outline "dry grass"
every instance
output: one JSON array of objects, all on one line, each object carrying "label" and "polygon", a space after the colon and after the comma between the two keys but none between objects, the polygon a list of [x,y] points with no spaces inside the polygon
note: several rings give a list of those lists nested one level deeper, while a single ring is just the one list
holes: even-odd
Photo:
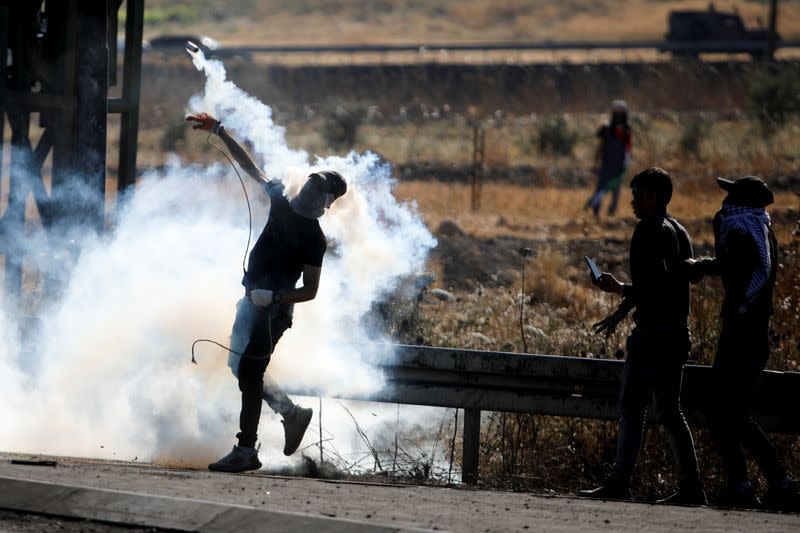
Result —
[{"label": "dry grass", "polygon": [[[663,1],[645,0],[574,0],[566,3],[553,0],[533,2],[526,0],[503,0],[489,3],[482,0],[441,0],[428,2],[417,0],[388,0],[372,2],[353,0],[302,0],[288,3],[277,0],[235,0],[222,4],[206,0],[179,2],[190,6],[182,19],[171,22],[155,22],[155,16],[177,3],[173,0],[151,0],[147,5],[150,15],[145,30],[146,37],[157,34],[197,32],[209,34],[229,44],[258,43],[322,43],[433,42],[511,40],[592,40],[659,39],[666,31],[667,13],[673,9],[706,9],[708,4],[705,0]],[[781,2],[779,31],[788,39],[800,34],[800,5],[794,2]],[[767,21],[767,3],[758,1],[740,1],[737,5],[747,25],[753,27],[757,25],[757,18]]]},{"label": "dry grass", "polygon": [[[720,113],[634,113],[632,123],[634,134],[633,163],[635,169],[657,164],[672,172],[678,190],[688,193],[702,192],[713,187],[713,177],[754,174],[770,177],[794,173],[800,161],[796,140],[800,132],[800,120],[792,120],[768,139],[763,136],[756,121],[742,114],[725,117]],[[540,129],[549,116],[506,116],[500,113],[500,118],[486,119],[486,166],[501,168],[530,167],[530,175],[518,177],[521,181],[558,187],[590,182],[597,128],[607,118],[603,113],[564,114],[568,130],[577,133],[577,141],[571,154],[565,155],[538,152],[537,141]],[[354,149],[358,151],[373,151],[394,165],[414,164],[469,165],[472,160],[472,128],[467,117],[452,113],[441,107],[423,107],[416,118],[402,118],[402,108],[398,105],[395,116],[380,116],[365,120],[359,128]],[[326,119],[317,117],[310,120],[290,120],[286,123],[288,144],[314,154],[327,155],[333,153],[320,135]],[[168,157],[162,145],[167,132],[183,122],[168,121],[160,128],[147,127],[140,134],[140,159],[143,165],[161,164]],[[203,160],[212,155],[204,141],[194,134],[178,140],[176,151],[188,159]],[[696,137],[697,153],[683,153],[681,142],[693,120],[702,120],[705,129]]]},{"label": "dry grass", "polygon": [[[504,286],[488,288],[476,283],[472,290],[456,291],[457,299],[448,303],[426,296],[417,311],[417,338],[425,344],[508,351],[522,351],[524,334],[528,352],[593,357],[621,357],[630,321],[608,340],[592,335],[589,326],[611,310],[618,298],[596,292],[588,283],[579,258],[567,254],[560,245],[563,239],[556,239],[556,246],[545,246],[528,264],[524,296],[521,292],[521,276]],[[569,494],[600,481],[611,471],[617,423],[505,413],[489,413],[481,432],[481,481],[488,486]],[[800,223],[797,208],[780,229],[782,256],[776,295],[776,314],[772,319],[773,343],[769,368],[787,371],[800,371]],[[636,497],[650,500],[668,495],[678,482],[665,438],[657,431],[648,431],[638,465],[633,488]],[[693,339],[693,361],[706,364],[712,362],[719,331],[719,306],[722,294],[718,281],[708,280],[694,287],[690,323]],[[694,431],[704,484],[712,497],[723,483],[715,446],[704,430]],[[800,473],[800,444],[795,437],[775,436],[774,441],[791,472]],[[530,210],[520,196],[532,198],[537,192],[523,189],[505,190],[514,201],[511,205],[522,213]],[[685,195],[676,197],[676,210],[687,217],[692,214],[695,198]],[[788,193],[779,195],[777,209],[788,209],[798,200]],[[547,191],[546,196],[552,199],[575,195],[577,191]],[[524,302],[524,326],[519,330],[519,303]],[[601,227],[591,233],[597,240],[608,237]],[[423,202],[421,209],[435,211],[436,201]],[[562,222],[569,219],[568,210],[560,215]],[[435,191],[431,198],[442,197],[442,190]],[[413,184],[417,191],[430,184]],[[751,464],[751,471],[758,477],[760,471]],[[710,198],[700,202],[711,207]]]},{"label": "dry grass", "polygon": [[[632,123],[634,134],[633,165],[643,167],[657,163],[673,172],[679,181],[700,181],[704,178],[741,173],[754,173],[768,176],[793,170],[800,161],[796,141],[800,132],[800,121],[794,119],[768,139],[762,135],[759,124],[742,113],[679,113],[660,112],[656,113],[634,113]],[[403,118],[403,109],[399,104],[396,109],[383,110],[397,115],[366,120],[359,128],[355,149],[359,151],[372,150],[395,165],[418,162],[439,162],[449,164],[469,164],[472,160],[472,127],[467,116],[451,113],[441,106],[424,106],[418,111],[419,117]],[[537,144],[540,128],[551,117],[538,115],[508,116],[499,112],[499,118],[484,120],[486,135],[486,165],[505,167],[528,165],[546,170],[536,177],[558,184],[558,171],[582,172],[587,175],[592,165],[597,141],[594,133],[607,118],[605,114],[587,113],[564,113],[567,130],[577,133],[578,138],[571,155],[540,153]],[[292,121],[287,125],[289,143],[313,153],[325,154],[332,153],[319,134],[324,124],[322,118],[309,121]],[[685,154],[681,148],[681,141],[693,119],[702,121],[705,129],[698,136],[698,154]]]},{"label": "dry grass", "polygon": [[[470,211],[470,186],[466,184],[416,181],[399,183],[396,195],[401,199],[415,201],[428,226],[435,229],[445,220],[453,220],[468,233],[477,237],[490,237],[509,234],[529,238],[606,238],[610,236],[629,236],[634,222],[630,208],[630,191],[624,187],[621,193],[618,220],[623,222],[612,227],[596,223],[591,215],[583,207],[592,190],[588,188],[529,187],[509,184],[487,183],[482,188],[482,209],[477,213]],[[719,208],[723,195],[712,177],[706,185],[688,187],[688,191],[677,190],[670,205],[670,213],[685,224],[707,222]],[[800,211],[799,199],[793,192],[777,192],[775,204],[770,208],[774,211]],[[775,227],[782,243],[788,243],[794,228]],[[705,231],[692,236],[697,242],[710,239],[710,223]]]}]

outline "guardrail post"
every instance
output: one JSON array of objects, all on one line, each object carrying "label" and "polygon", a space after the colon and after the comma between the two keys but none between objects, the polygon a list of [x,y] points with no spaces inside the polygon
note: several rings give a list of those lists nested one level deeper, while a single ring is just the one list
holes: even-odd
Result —
[{"label": "guardrail post", "polygon": [[462,479],[465,483],[472,484],[477,482],[478,475],[480,436],[480,422],[481,410],[472,408],[465,408],[464,413],[463,443],[462,456]]}]

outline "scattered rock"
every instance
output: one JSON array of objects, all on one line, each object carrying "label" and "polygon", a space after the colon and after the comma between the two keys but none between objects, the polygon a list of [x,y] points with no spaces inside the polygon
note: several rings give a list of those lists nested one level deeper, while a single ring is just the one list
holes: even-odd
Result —
[{"label": "scattered rock", "polygon": [[436,288],[430,291],[430,294],[436,298],[441,301],[447,301],[449,302],[456,301],[456,297],[453,293],[443,289]]},{"label": "scattered rock", "polygon": [[454,221],[449,219],[446,219],[441,222],[436,232],[437,234],[452,237],[461,237],[466,236],[466,232]]},{"label": "scattered rock", "polygon": [[541,329],[537,327],[530,325],[525,325],[523,328],[526,334],[534,337],[545,338],[546,336],[545,332]]},{"label": "scattered rock", "polygon": [[481,333],[477,332],[469,332],[466,336],[469,341],[476,342],[485,345],[493,344],[493,340],[487,336]]}]

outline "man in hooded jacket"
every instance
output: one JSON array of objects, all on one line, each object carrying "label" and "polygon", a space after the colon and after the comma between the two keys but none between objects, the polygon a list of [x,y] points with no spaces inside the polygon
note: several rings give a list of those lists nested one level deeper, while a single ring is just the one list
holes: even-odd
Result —
[{"label": "man in hooded jacket", "polygon": [[[244,171],[263,186],[270,199],[270,209],[267,223],[250,253],[242,282],[246,293],[238,303],[231,339],[231,348],[228,364],[237,379],[242,396],[238,442],[229,454],[208,466],[212,471],[239,472],[259,469],[261,465],[255,448],[262,398],[277,413],[282,414],[285,437],[284,455],[292,455],[298,447],[312,416],[312,409],[296,406],[265,372],[276,343],[292,324],[293,304],[314,300],[319,284],[322,262],[328,243],[317,220],[335,200],[346,192],[346,182],[337,171],[321,171],[310,175],[298,194],[290,200],[285,196],[283,184],[278,180],[271,180],[255,163],[251,156],[217,119],[205,112],[188,116],[186,120],[198,123],[193,127],[217,134]],[[295,286],[302,275],[302,287]]]},{"label": "man in hooded jacket", "polygon": [[758,177],[748,176],[733,180],[718,178],[718,185],[728,193],[713,220],[715,243],[715,257],[687,261],[695,276],[720,275],[725,292],[721,313],[721,330],[713,368],[713,399],[707,410],[709,426],[720,453],[728,482],[719,499],[719,505],[736,507],[751,507],[757,503],[754,487],[748,478],[743,446],[752,453],[769,483],[765,502],[768,506],[781,509],[800,509],[797,483],[790,479],[772,444],[749,412],[757,380],[767,363],[770,354],[769,339],[769,321],[774,311],[772,302],[777,270],[777,243],[766,207],[774,202],[773,194],[765,182]]}]

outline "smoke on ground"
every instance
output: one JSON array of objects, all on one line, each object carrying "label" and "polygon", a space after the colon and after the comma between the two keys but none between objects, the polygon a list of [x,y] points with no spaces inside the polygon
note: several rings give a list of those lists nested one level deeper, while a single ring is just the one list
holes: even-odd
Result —
[{"label": "smoke on ground", "polygon": [[[197,345],[198,366],[190,364],[190,345],[201,336],[227,343],[236,303],[243,291],[240,284],[248,221],[244,197],[234,171],[220,155],[221,163],[205,168],[173,158],[165,168],[145,174],[114,216],[114,230],[100,237],[87,230],[72,268],[64,269],[43,250],[36,266],[58,281],[60,296],[43,314],[40,331],[21,345],[9,316],[0,316],[0,380],[0,410],[4,423],[0,429],[0,450],[146,460],[201,466],[229,450],[238,427],[239,392],[222,350],[207,344]],[[420,271],[435,241],[413,206],[396,201],[389,167],[371,153],[316,159],[287,146],[283,128],[273,123],[271,109],[226,80],[223,64],[197,57],[194,64],[207,75],[206,87],[188,104],[188,112],[207,111],[217,116],[238,138],[248,143],[270,177],[283,180],[291,197],[311,171],[333,168],[348,179],[348,191],[320,220],[327,237],[335,242],[325,259],[319,292],[315,301],[296,305],[294,324],[278,345],[268,370],[285,387],[327,396],[367,396],[384,384],[378,364],[392,356],[388,351],[365,348],[380,332],[365,331],[361,317],[405,277]],[[323,446],[344,448],[359,440],[352,421],[334,402],[324,407],[323,437],[353,441]],[[276,417],[265,407],[261,425],[262,461],[280,463],[283,434]],[[253,206],[253,239],[262,229],[269,209],[263,191],[251,183],[247,184]],[[354,411],[356,417],[376,418],[362,406]],[[300,402],[317,408],[316,399],[306,398]],[[310,430],[304,446],[317,439]]]}]

